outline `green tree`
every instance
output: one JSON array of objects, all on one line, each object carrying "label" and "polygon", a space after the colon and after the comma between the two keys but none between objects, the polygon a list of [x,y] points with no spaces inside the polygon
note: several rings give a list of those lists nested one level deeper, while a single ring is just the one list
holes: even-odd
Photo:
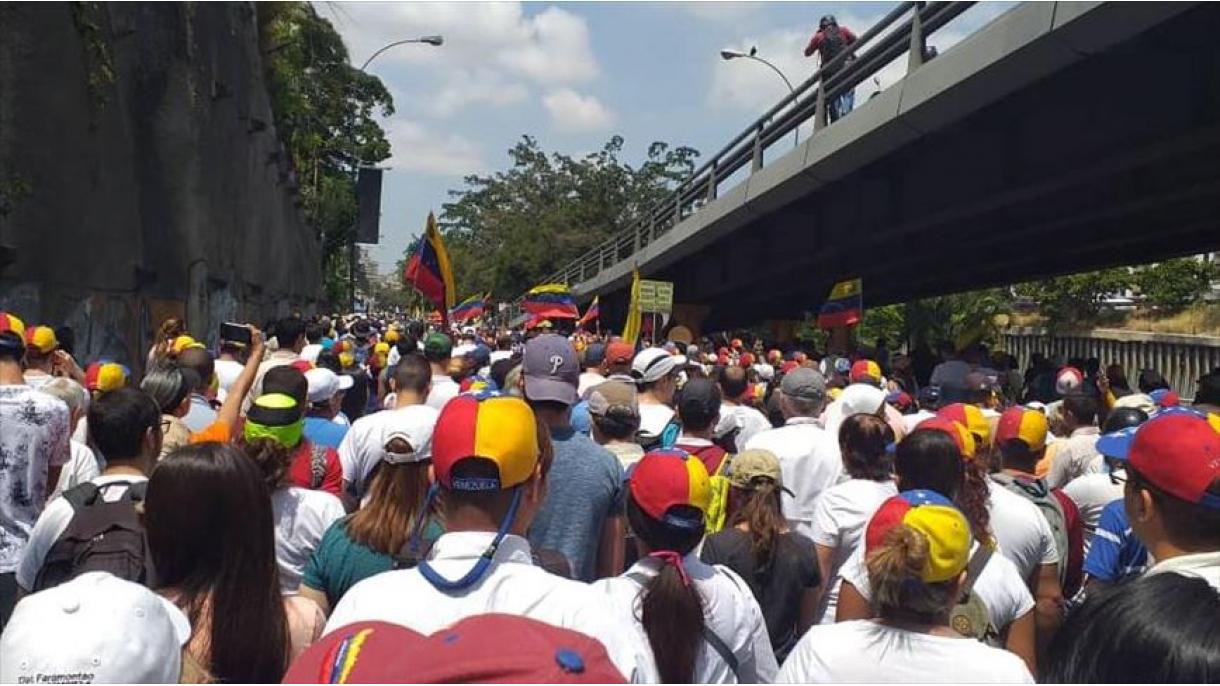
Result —
[{"label": "green tree", "polygon": [[345,302],[349,253],[344,247],[351,241],[356,215],[355,173],[360,164],[372,164],[389,158],[390,146],[374,115],[389,116],[394,112],[392,98],[379,79],[352,66],[341,38],[327,19],[320,17],[310,3],[303,2],[256,3],[260,44],[277,133],[287,148],[298,179],[304,215],[321,241],[326,294],[331,303]]},{"label": "green tree", "polygon": [[1037,303],[1040,312],[1046,317],[1048,325],[1055,327],[1070,324],[1081,324],[1094,322],[1101,311],[1106,297],[1126,291],[1132,284],[1131,271],[1124,267],[1063,276],[1020,284],[1014,288],[1017,295],[1031,299]]},{"label": "green tree", "polygon": [[466,176],[464,189],[450,190],[451,202],[445,204],[439,222],[453,263],[459,299],[476,292],[489,292],[501,299],[516,297],[606,238],[628,227],[693,171],[698,152],[688,147],[672,148],[664,142],[653,142],[643,163],[637,167],[620,160],[624,139],[614,135],[600,151],[578,158],[542,150],[535,139],[525,135],[509,152],[510,168],[487,176]]},{"label": "green tree", "polygon": [[1144,304],[1170,313],[1179,311],[1198,301],[1209,289],[1212,281],[1220,277],[1220,271],[1214,263],[1192,257],[1182,257],[1140,267],[1133,270],[1132,281],[1136,290],[1145,297]]}]

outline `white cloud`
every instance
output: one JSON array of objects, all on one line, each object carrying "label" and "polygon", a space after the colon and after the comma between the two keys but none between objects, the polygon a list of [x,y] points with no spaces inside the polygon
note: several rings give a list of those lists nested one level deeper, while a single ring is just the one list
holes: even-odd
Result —
[{"label": "white cloud", "polygon": [[488,167],[478,146],[469,140],[457,134],[441,134],[415,121],[399,118],[386,122],[387,136],[391,144],[392,156],[385,165],[394,169],[438,176],[458,176],[486,171]]},{"label": "white cloud", "polygon": [[409,45],[388,50],[377,58],[376,65],[397,64],[423,66],[453,75],[478,69],[495,71],[514,78],[523,78],[548,86],[586,82],[596,77],[600,70],[591,48],[588,25],[585,18],[554,6],[527,17],[520,2],[479,3],[441,2],[334,3],[328,2],[314,4],[320,13],[331,20],[344,38],[354,63],[359,64],[385,44],[405,38],[434,34],[444,35],[444,45],[440,47]]},{"label": "white cloud", "polygon": [[[529,89],[521,83],[512,82],[493,70],[480,69],[471,71],[461,70],[456,71],[448,78],[439,91],[423,99],[428,113],[437,117],[447,117],[471,105],[484,104],[499,107],[515,104],[526,100],[529,95]],[[397,94],[395,102],[399,102]]]},{"label": "white cloud", "polygon": [[565,132],[584,132],[604,130],[612,126],[615,120],[614,114],[595,97],[591,95],[582,95],[571,89],[562,89],[547,94],[543,99],[543,103],[550,115],[557,130]]}]

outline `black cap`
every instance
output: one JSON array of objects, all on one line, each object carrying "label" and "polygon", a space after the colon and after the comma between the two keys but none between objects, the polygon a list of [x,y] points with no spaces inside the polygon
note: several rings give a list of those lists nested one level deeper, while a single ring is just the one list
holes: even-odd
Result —
[{"label": "black cap", "polygon": [[1102,433],[1109,433],[1140,425],[1149,419],[1149,415],[1142,410],[1137,408],[1125,407],[1113,409],[1106,418],[1102,428]]},{"label": "black cap", "polygon": [[721,403],[721,393],[715,381],[705,378],[693,378],[686,383],[681,390],[676,404],[679,417],[684,426],[697,430],[705,429],[717,418]]}]

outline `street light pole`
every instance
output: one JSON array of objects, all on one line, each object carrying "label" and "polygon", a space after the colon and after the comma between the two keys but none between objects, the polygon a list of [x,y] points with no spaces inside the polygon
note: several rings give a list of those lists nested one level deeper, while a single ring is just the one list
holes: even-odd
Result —
[{"label": "street light pole", "polygon": [[[440,35],[429,35],[417,38],[394,41],[382,47],[369,56],[359,68],[362,73],[367,73],[367,69],[370,63],[381,54],[397,46],[408,44],[425,44],[438,47],[444,44],[444,38]],[[356,238],[356,227],[353,226],[349,250],[349,304],[352,310],[355,311],[356,301],[356,267],[358,254]],[[362,162],[357,162],[357,175]]]},{"label": "street light pole", "polygon": [[[757,48],[753,46],[748,53],[734,50],[724,49],[719,52],[723,60],[728,61],[739,58],[747,58],[762,63],[768,67],[781,78],[791,93],[795,95],[795,89],[790,81],[778,67],[769,61],[757,55]],[[799,124],[797,128],[794,132],[794,147],[799,144]]]}]

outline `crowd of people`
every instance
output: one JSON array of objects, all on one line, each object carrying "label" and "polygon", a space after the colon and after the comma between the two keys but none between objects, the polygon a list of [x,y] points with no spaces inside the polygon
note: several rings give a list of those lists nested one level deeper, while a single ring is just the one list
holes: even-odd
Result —
[{"label": "crowd of people", "polygon": [[885,341],[838,355],[732,336],[695,339],[682,327],[635,346],[613,336],[471,327],[451,329],[393,316],[286,317],[265,327],[225,324],[210,348],[173,319],[162,325],[139,374],[114,360],[77,361],[61,332],[0,312],[0,683],[421,682],[1215,682],[1220,679],[1220,369],[1202,376],[1188,404],[1153,370],[1141,370],[1133,386],[1120,366],[1036,356],[1023,374],[1012,356],[977,345],[891,351]]}]

